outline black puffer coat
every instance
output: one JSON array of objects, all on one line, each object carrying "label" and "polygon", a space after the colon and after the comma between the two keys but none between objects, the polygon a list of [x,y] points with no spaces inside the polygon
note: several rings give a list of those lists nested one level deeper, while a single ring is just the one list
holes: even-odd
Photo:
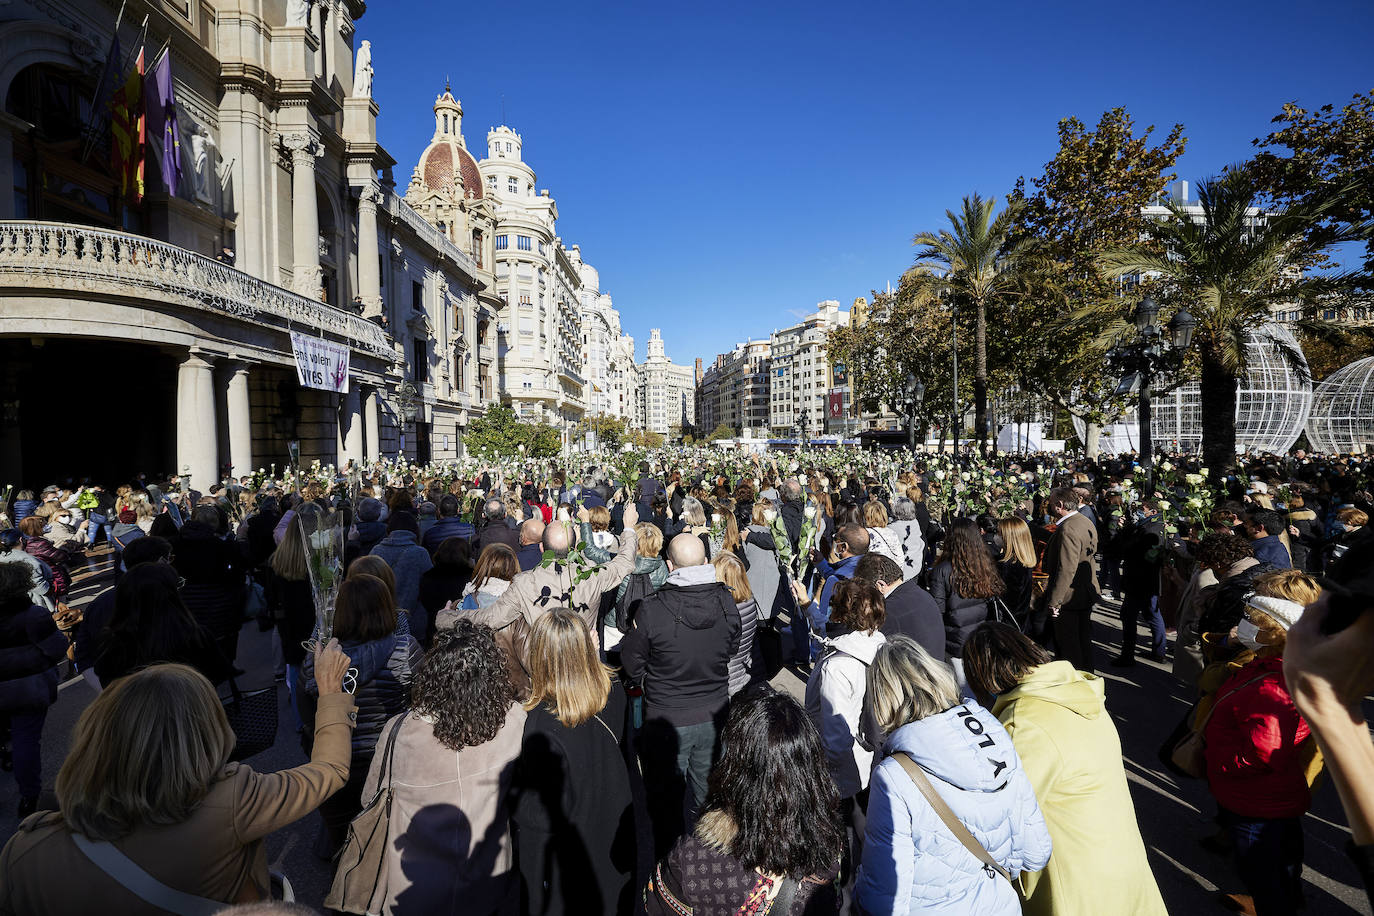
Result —
[{"label": "black puffer coat", "polygon": [[972,631],[989,617],[989,600],[982,598],[967,598],[957,593],[952,582],[952,563],[945,561],[935,566],[931,572],[930,592],[942,612],[946,633],[946,651],[949,658],[961,657],[963,644]]},{"label": "black puffer coat", "polygon": [[[385,637],[367,642],[341,641],[341,649],[350,659],[350,667],[357,670],[356,687],[353,694],[357,715],[356,725],[352,735],[352,753],[355,766],[360,760],[370,760],[383,727],[388,720],[409,708],[412,673],[422,654],[418,642],[408,634],[394,633]],[[301,701],[301,716],[306,726],[305,735],[314,734],[314,708],[318,693],[314,678],[314,654],[307,654],[304,664],[305,691],[297,691]]]},{"label": "black puffer coat", "polygon": [[49,612],[39,606],[22,603],[0,607],[0,714],[38,712],[53,704],[57,697],[58,675],[56,666],[65,657],[69,641],[57,628]]}]

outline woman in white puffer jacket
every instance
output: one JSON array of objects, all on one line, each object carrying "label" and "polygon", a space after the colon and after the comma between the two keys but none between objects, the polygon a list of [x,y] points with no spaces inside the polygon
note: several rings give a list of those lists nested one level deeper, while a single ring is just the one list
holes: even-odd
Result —
[{"label": "woman in white puffer jacket", "polygon": [[984,864],[952,834],[895,755],[907,755],[955,816],[997,864],[1014,878],[1023,871],[1040,871],[1048,863],[1053,844],[1032,787],[1008,734],[993,715],[976,703],[961,704],[952,672],[908,637],[896,636],[879,648],[868,671],[867,696],[875,722],[888,736],[882,747],[883,759],[873,771],[863,856],[855,893],[862,912],[872,914],[924,913],[951,916],[1021,916],[1021,903],[1013,884]]}]

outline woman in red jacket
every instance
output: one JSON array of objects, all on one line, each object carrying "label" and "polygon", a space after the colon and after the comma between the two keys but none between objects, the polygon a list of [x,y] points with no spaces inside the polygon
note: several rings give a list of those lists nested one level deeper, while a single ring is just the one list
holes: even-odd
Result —
[{"label": "woman in red jacket", "polygon": [[53,599],[60,601],[65,599],[71,584],[71,575],[68,567],[73,555],[68,551],[53,544],[44,534],[45,524],[41,517],[31,516],[19,522],[19,529],[24,538],[24,548],[26,552],[47,564],[51,569],[53,576]]},{"label": "woman in red jacket", "polygon": [[1231,833],[1236,867],[1251,897],[1256,915],[1296,913],[1302,906],[1302,865],[1304,850],[1301,819],[1311,805],[1310,770],[1319,765],[1307,723],[1298,712],[1284,679],[1282,657],[1288,630],[1320,592],[1315,580],[1298,570],[1281,570],[1256,578],[1255,593],[1247,597],[1246,613],[1231,638],[1255,652],[1254,658],[1232,674],[1216,693],[1217,699],[1205,727],[1208,786],[1219,804],[1221,822]]}]

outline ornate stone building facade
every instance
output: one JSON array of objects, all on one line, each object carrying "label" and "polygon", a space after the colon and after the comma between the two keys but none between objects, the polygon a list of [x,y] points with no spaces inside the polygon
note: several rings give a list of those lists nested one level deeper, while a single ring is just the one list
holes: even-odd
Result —
[{"label": "ornate stone building facade", "polygon": [[664,342],[659,329],[651,329],[646,348],[646,361],[637,368],[639,375],[636,400],[636,410],[641,427],[647,431],[667,435],[673,432],[674,427],[681,429],[692,425],[695,415],[695,380],[693,366],[675,364],[666,355]]},{"label": "ornate stone building facade", "polygon": [[573,246],[573,261],[578,264],[581,279],[580,306],[583,372],[587,382],[586,415],[624,419],[638,426],[638,418],[634,416],[635,391],[638,386],[634,339],[622,331],[619,311],[615,309],[609,293],[601,291],[599,273],[592,265],[582,261],[579,246]]},{"label": "ornate stone building facade", "polygon": [[[457,455],[462,428],[483,409],[483,363],[495,367],[494,345],[481,335],[496,319],[488,243],[491,221],[484,195],[468,196],[469,170],[442,232],[398,196],[391,181],[392,159],[377,141],[370,49],[356,35],[362,0],[128,0],[118,38],[130,62],[139,39],[137,24],[149,17],[148,60],[167,45],[180,129],[181,179],[167,191],[155,149],[146,157],[146,194],[139,200],[122,193],[113,169],[99,86],[119,4],[102,0],[17,0],[0,7],[0,386],[0,467],[6,479],[31,483],[87,475],[111,485],[135,473],[189,472],[197,485],[288,459],[289,443],[298,441],[300,459],[333,463],[400,452],[418,461]],[[350,364],[346,394],[300,386],[291,331],[348,348]],[[94,431],[104,446],[83,450],[54,447],[54,428]]]},{"label": "ornate stone building facade", "polygon": [[488,155],[478,164],[485,196],[493,202],[495,222],[493,253],[495,287],[500,303],[497,341],[500,397],[509,401],[521,419],[558,425],[568,437],[585,412],[585,381],[581,369],[580,268],[556,234],[557,205],[546,189],[536,192],[534,171],[522,158],[522,137],[505,125],[490,130],[487,137]]},{"label": "ornate stone building facade", "polygon": [[837,300],[827,300],[818,304],[817,311],[795,325],[773,332],[770,339],[771,347],[770,425],[775,436],[794,436],[800,424],[805,424],[808,437],[826,432],[826,396],[834,381],[833,368],[826,352],[826,340],[830,330],[848,323],[849,313],[841,311]]}]

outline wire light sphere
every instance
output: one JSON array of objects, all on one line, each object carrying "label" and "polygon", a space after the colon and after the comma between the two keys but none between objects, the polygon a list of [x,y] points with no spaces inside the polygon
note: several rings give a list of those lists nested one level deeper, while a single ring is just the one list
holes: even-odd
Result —
[{"label": "wire light sphere", "polygon": [[[1313,404],[1313,387],[1304,374],[1290,365],[1285,353],[1295,353],[1307,367],[1299,344],[1287,328],[1273,322],[1247,332],[1248,367],[1238,387],[1236,399],[1236,452],[1252,451],[1282,454],[1291,448],[1302,433]],[[1199,383],[1193,382],[1154,397],[1151,428],[1154,448],[1180,453],[1200,453],[1204,422]],[[1137,418],[1133,409],[1126,419],[1107,428],[1098,442],[1106,454],[1139,450]],[[1086,438],[1086,424],[1076,416],[1072,419],[1080,442]]]},{"label": "wire light sphere", "polygon": [[1313,403],[1306,427],[1308,437],[1315,451],[1328,454],[1361,453],[1374,446],[1374,357],[1368,357],[1339,369],[1318,385],[1313,396]]}]

